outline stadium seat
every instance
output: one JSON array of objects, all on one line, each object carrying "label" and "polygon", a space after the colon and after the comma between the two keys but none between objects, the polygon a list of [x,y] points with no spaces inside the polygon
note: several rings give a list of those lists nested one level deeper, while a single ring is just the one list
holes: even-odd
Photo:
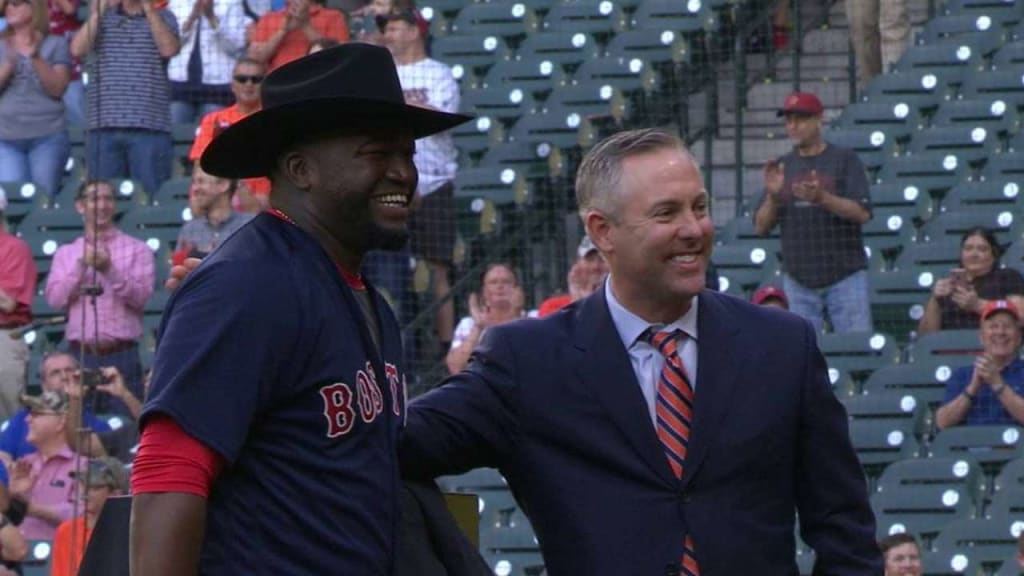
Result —
[{"label": "stadium seat", "polygon": [[921,40],[926,44],[945,43],[956,43],[960,45],[969,46],[978,51],[982,57],[986,57],[993,53],[1004,43],[1008,36],[1005,28],[987,15],[957,14],[949,14],[935,17],[929,20],[920,35]]},{"label": "stadium seat", "polygon": [[469,156],[482,154],[493,145],[503,140],[504,130],[502,123],[487,116],[480,116],[473,120],[462,124],[450,130],[453,140],[464,159]]},{"label": "stadium seat", "polygon": [[39,186],[31,182],[0,182],[0,188],[9,204],[3,212],[3,216],[10,226],[9,231],[15,231],[18,223],[32,210],[46,205],[48,199],[45,191]]},{"label": "stadium seat", "polygon": [[522,43],[517,50],[517,58],[526,61],[552,62],[568,70],[573,70],[583,62],[597,57],[599,53],[599,47],[594,38],[582,32],[576,31],[550,31],[530,34]]},{"label": "stadium seat", "polygon": [[1020,439],[1020,429],[1013,426],[986,425],[963,425],[940,430],[931,443],[930,450],[932,456],[958,456],[965,453],[972,455],[987,470],[992,470],[1011,460],[1024,456]]},{"label": "stadium seat", "polygon": [[1005,464],[993,480],[992,491],[993,497],[998,498],[1004,493],[1021,493],[1024,489],[1024,458],[1012,460]]},{"label": "stadium seat", "polygon": [[556,106],[546,107],[542,113],[523,116],[509,131],[509,140],[529,143],[534,145],[545,144],[562,150],[588,147],[597,141],[597,132],[589,119],[573,109]]},{"label": "stadium seat", "polygon": [[1019,484],[1012,489],[1005,489],[994,495],[986,510],[987,515],[1004,515],[1017,518],[1024,518],[1024,493]]},{"label": "stadium seat", "polygon": [[489,149],[484,155],[480,162],[480,167],[500,166],[513,168],[529,180],[547,178],[553,176],[552,157],[552,147],[543,143],[537,144],[519,141],[498,144]]},{"label": "stadium seat", "polygon": [[1020,564],[1016,558],[1006,559],[999,569],[993,572],[993,576],[1020,576],[1021,572]]},{"label": "stadium seat", "polygon": [[918,188],[920,193],[935,196],[941,196],[957,183],[965,179],[968,172],[967,162],[961,162],[953,155],[938,153],[927,153],[923,154],[907,155],[889,159],[880,170],[877,177],[879,184],[912,185]]},{"label": "stadium seat", "polygon": [[610,57],[628,59],[638,57],[653,64],[662,64],[667,63],[680,64],[688,62],[692,54],[690,43],[686,35],[670,30],[655,30],[635,29],[621,32],[613,36],[606,49],[607,53]]},{"label": "stadium seat", "polygon": [[489,70],[483,81],[483,89],[505,90],[509,91],[518,88],[532,94],[546,94],[553,90],[566,84],[567,80],[561,67],[547,60],[532,60],[522,60],[498,62]]},{"label": "stadium seat", "polygon": [[959,486],[929,485],[917,485],[911,488],[894,488],[876,493],[871,496],[871,504],[876,516],[876,529],[879,537],[896,533],[911,532],[929,540],[939,534],[943,527],[953,521],[975,517],[974,500],[965,488]]},{"label": "stadium seat", "polygon": [[526,7],[524,3],[466,3],[451,23],[449,32],[454,35],[496,35],[515,40],[537,30],[538,20],[534,12]]},{"label": "stadium seat", "polygon": [[1001,101],[965,99],[943,102],[932,119],[932,124],[936,126],[978,126],[986,128],[994,137],[1005,138],[1009,133],[1017,131],[1020,120],[1018,111],[1013,107]]},{"label": "stadium seat", "polygon": [[704,2],[681,2],[677,0],[643,0],[633,14],[632,25],[633,29],[664,30],[691,33],[706,30],[712,30],[718,25],[714,14]]},{"label": "stadium seat", "polygon": [[883,128],[879,127],[857,128],[842,128],[829,130],[824,133],[825,140],[832,144],[854,150],[861,161],[868,170],[877,170],[887,160],[895,155],[897,138],[909,136],[909,128],[901,128],[897,126]]},{"label": "stadium seat", "polygon": [[899,352],[896,342],[891,337],[881,333],[871,332],[852,332],[848,333],[834,333],[819,335],[818,344],[829,366],[833,366],[850,371],[856,379],[859,373],[867,373],[896,362]]},{"label": "stadium seat", "polygon": [[[1009,67],[1024,64],[1024,40],[1019,39],[1019,35],[1017,40],[1005,44],[996,51],[992,58],[992,65],[997,68]],[[1020,24],[1016,30],[1021,30]]]},{"label": "stadium seat", "polygon": [[[1024,184],[1024,146],[1017,151],[995,155],[989,159],[982,171],[981,176],[982,180],[986,181],[1001,180],[1008,180],[1020,185]],[[1015,137],[1014,142],[1019,142],[1020,138],[1019,134]]]},{"label": "stadium seat", "polygon": [[529,198],[529,189],[524,175],[514,168],[498,166],[484,166],[484,167],[464,169],[459,171],[456,178],[456,197],[479,198],[492,202],[498,207],[524,204]]},{"label": "stadium seat", "polygon": [[940,212],[956,212],[976,206],[985,206],[1000,212],[1017,210],[1020,202],[1020,187],[1017,182],[1006,180],[988,180],[984,181],[970,181],[956,184],[943,199]]},{"label": "stadium seat", "polygon": [[624,30],[629,26],[623,11],[615,2],[581,2],[573,0],[563,0],[552,6],[545,18],[543,26],[545,30],[569,32],[579,32],[595,35],[603,39],[608,38]]},{"label": "stadium seat", "polygon": [[999,567],[1005,560],[1014,558],[1017,548],[1017,538],[1024,527],[1024,520],[1003,516],[994,516],[987,518],[965,519],[955,521],[946,526],[934,542],[935,551],[950,553],[964,553],[971,563],[980,563],[984,569],[989,570]]},{"label": "stadium seat", "polygon": [[950,42],[911,47],[905,51],[895,67],[895,73],[915,73],[930,72],[934,73],[946,84],[960,84],[965,76],[984,69],[984,63],[980,51],[973,49],[968,45]]},{"label": "stadium seat", "polygon": [[487,538],[491,549],[496,552],[539,552],[539,546],[533,530],[523,511],[517,508],[509,516],[507,523],[499,526],[488,526],[487,530],[492,532]]},{"label": "stadium seat", "polygon": [[39,272],[44,274],[48,272],[51,260],[57,249],[61,245],[72,241],[83,234],[83,223],[81,215],[72,208],[54,209],[37,208],[25,216],[19,226],[17,235],[30,245]]},{"label": "stadium seat", "polygon": [[[885,102],[853,102],[844,108],[839,118],[832,125],[844,128],[864,128],[886,130],[895,129],[895,134],[901,134],[908,138],[911,131],[918,129],[923,125],[923,120],[916,109],[905,104]],[[900,139],[896,135],[892,139]]]},{"label": "stadium seat", "polygon": [[870,190],[871,201],[873,210],[887,210],[901,215],[905,220],[915,222],[921,219],[929,218],[934,209],[932,197],[910,180],[892,182],[872,184]]},{"label": "stadium seat", "polygon": [[508,60],[511,56],[511,52],[502,38],[495,35],[452,35],[435,38],[431,43],[431,50],[433,57],[451,66],[453,74],[458,81],[467,73],[472,74],[477,71],[485,71],[496,62]]},{"label": "stadium seat", "polygon": [[49,576],[51,571],[52,555],[52,541],[39,540],[27,541],[29,552],[25,560],[20,563],[21,573],[24,576]]},{"label": "stadium seat", "polygon": [[533,112],[536,105],[531,93],[521,88],[502,89],[495,87],[488,89],[477,89],[464,91],[461,101],[461,107],[464,112],[474,115],[497,119],[510,125],[522,116]]},{"label": "stadium seat", "polygon": [[971,329],[951,330],[947,329],[931,332],[921,335],[909,350],[909,356],[912,362],[926,361],[939,361],[946,362],[952,368],[973,364],[976,355],[980,353],[982,349],[977,330]]},{"label": "stadium seat", "polygon": [[857,383],[852,377],[848,371],[833,367],[829,367],[827,371],[827,376],[835,394],[840,397],[846,397],[858,394],[862,391],[858,390]]},{"label": "stadium seat", "polygon": [[850,438],[859,459],[868,474],[874,476],[888,465],[897,461],[917,457],[919,449],[919,445],[909,424],[899,420],[865,420],[854,420],[849,423]]},{"label": "stadium seat", "polygon": [[945,10],[948,14],[957,14],[974,17],[988,16],[994,21],[1002,25],[1011,25],[1020,21],[1024,15],[1024,4],[1017,2],[995,2],[991,0],[950,0],[946,3]]},{"label": "stadium seat", "polygon": [[913,222],[902,209],[888,209],[874,208],[872,219],[863,225],[861,231],[871,268],[880,270],[888,268],[888,265],[904,247],[912,243],[914,232]]},{"label": "stadium seat", "polygon": [[771,280],[778,271],[778,263],[774,253],[760,248],[751,248],[744,246],[723,245],[715,247],[713,254],[713,260],[719,276],[719,290],[743,297],[763,283]]},{"label": "stadium seat", "polygon": [[173,251],[181,228],[185,221],[182,218],[182,212],[175,207],[155,206],[137,206],[123,216],[119,224],[122,231],[145,241],[148,246],[155,252],[165,248]]},{"label": "stadium seat", "polygon": [[933,408],[942,402],[945,392],[945,384],[952,372],[952,367],[940,360],[921,360],[914,363],[887,366],[873,372],[863,384],[863,392],[868,395],[890,393],[911,394],[920,402]]},{"label": "stadium seat", "polygon": [[507,482],[498,470],[491,468],[476,468],[460,475],[451,475],[438,478],[438,484],[444,490],[458,492],[473,493],[485,490],[508,490]]},{"label": "stadium seat", "polygon": [[936,109],[940,102],[950,99],[953,91],[945,80],[955,74],[951,72],[940,72],[929,71],[886,74],[876,77],[868,86],[865,97],[868,102],[882,102],[889,103],[894,106],[901,104],[923,111]]},{"label": "stadium seat", "polygon": [[1024,84],[1020,81],[1024,73],[1024,66],[1017,66],[987,71],[982,74],[975,74],[966,78],[961,90],[961,95],[965,98],[984,100],[992,102],[997,100],[1004,101],[1009,106],[1014,106],[1020,109],[1024,104]]},{"label": "stadium seat", "polygon": [[980,506],[983,502],[985,477],[982,468],[974,458],[967,454],[954,457],[918,458],[895,462],[884,470],[877,483],[877,492],[889,492],[902,491],[925,487],[958,488],[971,499],[975,506]]},{"label": "stadium seat", "polygon": [[976,205],[968,207],[964,207],[954,212],[949,212],[937,215],[923,226],[918,237],[925,242],[943,239],[954,239],[958,241],[966,231],[978,227],[988,228],[993,231],[1000,242],[1005,243],[1010,239],[1016,218],[1016,210],[1009,210],[998,205]]},{"label": "stadium seat", "polygon": [[924,433],[924,417],[926,410],[926,405],[909,392],[890,392],[889,393],[861,394],[851,396],[841,399],[851,420],[899,421],[907,424],[917,437]]},{"label": "stadium seat", "polygon": [[592,121],[606,120],[621,123],[630,111],[629,101],[621,91],[611,84],[591,83],[584,83],[561,88],[550,95],[547,103],[550,107],[567,109],[577,113]]},{"label": "stadium seat", "polygon": [[935,277],[935,273],[925,270],[898,270],[880,271],[876,269],[869,269],[869,288],[871,292],[871,302],[873,319],[877,326],[886,326],[889,331],[903,339],[908,332],[915,329],[924,311],[924,306],[931,292]]},{"label": "stadium seat", "polygon": [[949,270],[960,266],[960,237],[940,237],[928,242],[916,242],[908,244],[899,255],[895,263],[897,270],[925,271],[932,271],[936,276],[936,280],[946,276]]},{"label": "stadium seat", "polygon": [[943,551],[934,552],[928,551],[922,551],[922,576],[961,576],[968,575],[973,576],[982,574],[980,563],[971,558],[970,549],[955,549],[949,552]]},{"label": "stadium seat", "polygon": [[953,154],[962,162],[973,164],[981,164],[999,149],[997,142],[998,138],[997,134],[980,125],[958,125],[956,126],[934,126],[925,131],[919,132],[911,137],[910,148],[910,154],[933,153]]},{"label": "stadium seat", "polygon": [[658,84],[657,73],[640,57],[608,57],[586,61],[574,74],[574,78],[577,84],[589,83],[600,85],[608,84],[614,86],[625,93],[642,93],[652,91]]},{"label": "stadium seat", "polygon": [[502,552],[498,553],[485,553],[484,558],[495,575],[521,576],[535,576],[543,574],[543,560],[540,552]]}]

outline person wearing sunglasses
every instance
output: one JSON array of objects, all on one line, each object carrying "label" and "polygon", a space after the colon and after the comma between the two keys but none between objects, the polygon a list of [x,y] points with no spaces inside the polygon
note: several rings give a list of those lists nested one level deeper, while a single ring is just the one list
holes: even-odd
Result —
[{"label": "person wearing sunglasses", "polygon": [[248,22],[242,2],[235,0],[170,0],[168,8],[175,16],[181,27],[181,51],[168,62],[168,76],[171,82],[172,98],[170,110],[172,122],[176,124],[194,124],[207,114],[231,104],[233,68],[238,54],[245,50],[245,30]]},{"label": "person wearing sunglasses", "polygon": [[[261,109],[260,88],[267,69],[263,64],[253,59],[240,58],[233,68],[231,88],[236,102],[227,108],[210,113],[203,117],[188,158],[193,162],[197,161],[211,141],[229,126],[249,115]],[[245,212],[257,212],[267,208],[271,183],[265,178],[250,178],[239,181],[234,200],[235,209]]]}]

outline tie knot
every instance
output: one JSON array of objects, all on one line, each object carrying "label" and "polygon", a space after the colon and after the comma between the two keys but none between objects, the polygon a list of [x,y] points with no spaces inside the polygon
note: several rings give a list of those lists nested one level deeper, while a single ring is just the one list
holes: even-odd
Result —
[{"label": "tie knot", "polygon": [[679,337],[685,334],[680,330],[662,331],[658,331],[652,326],[647,332],[647,338],[651,345],[657,349],[663,355],[668,356],[674,353],[676,349],[676,343]]}]

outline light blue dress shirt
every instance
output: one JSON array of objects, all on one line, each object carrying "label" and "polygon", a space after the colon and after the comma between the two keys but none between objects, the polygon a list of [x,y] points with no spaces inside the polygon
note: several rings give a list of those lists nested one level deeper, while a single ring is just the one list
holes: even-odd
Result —
[{"label": "light blue dress shirt", "polygon": [[698,338],[697,328],[698,310],[698,297],[694,296],[688,310],[682,317],[667,325],[651,324],[625,308],[615,297],[611,288],[610,276],[604,287],[606,298],[613,323],[628,353],[632,367],[648,409],[652,424],[656,426],[655,404],[657,395],[657,387],[664,361],[662,354],[641,337],[649,327],[654,326],[657,331],[681,330],[688,335],[679,351],[680,356],[694,392],[696,391],[698,378],[697,352]]}]

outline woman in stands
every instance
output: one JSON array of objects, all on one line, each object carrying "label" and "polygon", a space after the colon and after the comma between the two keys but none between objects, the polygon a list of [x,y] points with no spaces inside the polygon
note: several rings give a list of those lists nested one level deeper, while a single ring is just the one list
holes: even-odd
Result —
[{"label": "woman in stands", "polygon": [[49,34],[49,18],[46,0],[0,0],[7,27],[0,35],[0,181],[15,182],[31,181],[43,187],[52,198],[57,193],[64,164],[68,158],[69,144],[62,98],[70,79],[72,61],[67,40]]},{"label": "woman in stands", "polygon": [[943,329],[975,329],[979,322],[979,313],[990,300],[1008,299],[1020,308],[1024,303],[1024,277],[1016,269],[1001,267],[999,260],[1003,250],[992,231],[978,227],[965,232],[961,241],[960,267],[952,270],[949,277],[938,280],[935,284],[923,316],[919,322],[918,332],[922,334]]},{"label": "woman in stands", "polygon": [[481,277],[481,289],[479,294],[470,294],[468,303],[471,315],[461,319],[455,329],[446,362],[450,373],[454,374],[461,371],[467,364],[470,356],[486,328],[515,320],[524,317],[524,295],[517,274],[510,264],[497,262],[487,265]]},{"label": "woman in stands", "polygon": [[879,546],[883,554],[885,570],[884,576],[922,576],[922,570],[920,550],[916,539],[911,535],[904,533],[899,533],[885,537],[879,541]]}]

